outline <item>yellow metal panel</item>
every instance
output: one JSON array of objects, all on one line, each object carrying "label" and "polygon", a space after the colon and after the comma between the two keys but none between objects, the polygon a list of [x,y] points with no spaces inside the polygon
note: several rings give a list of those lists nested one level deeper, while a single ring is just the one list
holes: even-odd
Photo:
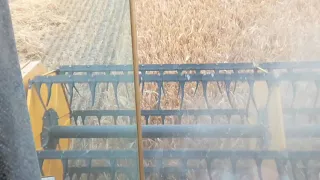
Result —
[{"label": "yellow metal panel", "polygon": [[[40,90],[40,97],[37,92],[35,86],[30,87],[27,91],[27,103],[30,116],[31,124],[34,138],[35,142],[36,150],[43,150],[41,143],[41,135],[43,123],[42,119],[46,109],[54,109],[57,113],[59,117],[59,126],[67,126],[71,124],[70,115],[70,111],[68,102],[66,96],[64,86],[60,84],[53,84],[51,91],[51,97],[48,106],[45,106],[48,96],[48,90],[47,85],[43,84]],[[61,160],[45,160],[42,169],[44,173],[44,176],[54,176],[58,180],[63,180],[63,168]],[[23,79],[25,83],[26,81],[25,87],[29,87],[28,86],[27,82],[34,77],[46,73],[44,66],[39,62],[35,63],[30,63],[21,68],[25,70],[23,74]],[[68,150],[70,145],[70,139],[61,139],[58,146],[55,148],[58,150]],[[45,75],[49,76],[57,75],[53,72]]]}]

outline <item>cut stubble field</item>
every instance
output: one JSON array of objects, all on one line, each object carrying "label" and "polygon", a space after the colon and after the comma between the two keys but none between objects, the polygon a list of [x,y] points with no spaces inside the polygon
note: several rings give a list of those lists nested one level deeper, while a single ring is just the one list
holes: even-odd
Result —
[{"label": "cut stubble field", "polygon": [[[138,56],[140,64],[176,64],[199,63],[238,62],[252,62],[256,63],[278,61],[307,61],[320,59],[320,1],[316,0],[237,0],[233,1],[225,0],[174,0],[150,1],[136,0],[136,5],[138,45]],[[131,50],[129,6],[128,0],[123,1],[111,0],[86,0],[82,1],[70,0],[11,0],[10,5],[18,51],[21,63],[28,60],[40,60],[52,70],[60,65],[91,64],[132,64]],[[237,139],[231,141],[221,140],[203,140],[199,141],[190,139],[144,139],[144,148],[198,148],[215,149],[231,147],[236,148],[243,148],[244,141]],[[91,139],[75,144],[74,148],[89,149],[124,148],[129,145],[127,141],[120,142],[116,141]],[[184,108],[194,109],[206,108],[201,92],[194,96],[195,83],[186,85],[185,92]],[[166,109],[178,109],[180,105],[178,93],[178,86],[174,84],[165,84],[166,96],[162,98],[161,108]],[[157,85],[147,85],[142,98],[141,109],[154,109],[157,103]],[[228,107],[228,99],[225,94],[216,97],[217,88],[209,88],[208,95],[215,108],[223,108]],[[115,108],[115,104],[105,103],[106,95],[112,96],[112,88],[107,92],[106,87],[100,86],[97,98],[98,104],[94,108],[102,109],[109,108]],[[81,97],[77,97],[74,108],[81,109],[90,105],[90,94],[87,86],[80,90]],[[244,106],[248,95],[247,87],[237,89],[232,95],[235,102],[240,106]],[[134,107],[133,101],[134,95],[132,88],[129,96],[122,92],[120,94],[122,106],[129,109]],[[189,179],[205,179],[198,174],[190,174]],[[160,117],[152,117],[151,123],[156,124],[161,121]],[[210,119],[202,118],[201,123],[211,123]],[[214,123],[225,123],[227,119],[221,118]],[[194,119],[188,118],[184,123],[195,123]],[[175,118],[167,118],[166,123],[172,123]],[[97,124],[95,119],[89,124]],[[106,119],[106,125],[111,120]]]}]

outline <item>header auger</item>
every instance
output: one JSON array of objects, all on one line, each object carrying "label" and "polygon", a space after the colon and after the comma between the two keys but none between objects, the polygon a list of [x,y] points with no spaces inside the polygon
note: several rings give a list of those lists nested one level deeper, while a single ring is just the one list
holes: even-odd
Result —
[{"label": "header auger", "polygon": [[[183,142],[192,141],[202,141],[208,143],[217,143],[215,139],[221,139],[220,143],[232,139],[229,147],[213,149],[210,145],[203,144],[208,148],[178,146],[174,148],[144,148],[145,170],[146,178],[158,174],[157,179],[168,179],[172,175],[177,179],[192,179],[190,173],[206,174],[206,179],[233,179],[243,172],[250,172],[254,174],[249,179],[265,180],[271,177],[263,174],[264,169],[272,169],[273,173],[280,175],[281,179],[313,179],[319,168],[313,161],[319,161],[320,155],[317,150],[298,147],[297,139],[311,138],[316,139],[320,137],[320,127],[317,123],[317,117],[320,113],[318,103],[320,75],[320,62],[279,62],[277,63],[266,63],[258,65],[249,63],[194,64],[172,65],[140,65],[139,70],[140,88],[141,92],[157,92],[151,104],[156,104],[153,109],[144,107],[141,112],[142,123],[142,134],[144,139],[179,139]],[[137,151],[134,145],[130,148],[102,149],[70,149],[71,139],[101,138],[106,139],[126,139],[125,142],[132,143],[137,137],[135,123],[135,110],[120,103],[120,97],[128,96],[133,84],[132,65],[99,65],[87,66],[75,65],[73,66],[62,66],[49,74],[36,76],[30,79],[28,93],[28,105],[31,116],[33,130],[37,146],[39,162],[45,176],[54,175],[56,179],[73,178],[80,179],[84,177],[114,179],[120,178],[137,179]],[[204,98],[205,108],[190,108],[183,106],[185,98]],[[173,109],[160,107],[167,95],[173,100],[178,100],[179,104]],[[89,96],[84,103],[86,108],[73,105],[79,97]],[[240,139],[244,142],[239,149],[232,148],[232,143]],[[115,104],[106,108],[97,106],[103,101]],[[179,90],[164,87],[169,83],[174,83]],[[79,159],[84,160],[80,167],[71,162]],[[185,89],[190,84],[194,86],[193,92]],[[107,97],[102,98],[101,93],[107,93]],[[202,163],[196,165],[191,161],[198,161]],[[83,94],[85,88],[91,93]],[[241,95],[241,100],[237,99],[237,93]],[[227,98],[214,100],[222,96]],[[172,166],[168,161],[175,161]]]}]

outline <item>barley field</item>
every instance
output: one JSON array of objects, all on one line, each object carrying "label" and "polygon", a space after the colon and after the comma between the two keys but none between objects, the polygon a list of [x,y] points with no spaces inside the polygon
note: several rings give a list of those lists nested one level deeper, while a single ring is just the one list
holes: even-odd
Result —
[{"label": "barley field", "polygon": [[[186,0],[148,0],[136,0],[138,57],[140,64],[169,64],[247,62],[301,61],[320,60],[320,1],[316,0]],[[60,65],[87,64],[132,64],[131,50],[129,2],[113,0],[85,0],[81,1],[71,0],[11,0],[10,5],[20,61],[40,60],[52,70]],[[227,148],[243,148],[245,142],[239,139],[229,140],[155,139],[144,139],[144,145],[146,149],[160,148],[167,149],[192,148],[220,149]],[[166,96],[162,97],[161,108],[166,109],[180,109],[180,103],[177,84],[165,84]],[[185,88],[184,108],[195,109],[206,108],[202,94],[194,95],[195,90],[195,84],[188,84]],[[146,85],[142,98],[141,109],[153,109],[157,103],[157,85]],[[217,89],[213,86],[208,92],[210,100],[215,108],[228,108],[228,99],[226,94],[217,96]],[[79,144],[80,148],[101,149],[119,147],[117,143],[109,141],[92,140]],[[248,88],[243,85],[232,94],[233,99],[240,107],[245,106]],[[87,92],[88,97],[81,96],[76,107],[86,104],[90,96]],[[122,105],[132,107],[133,95],[124,99]],[[189,174],[189,179],[208,180],[200,174]],[[99,99],[98,108],[113,107]],[[161,117],[151,117],[151,124],[157,124],[161,121]],[[191,124],[196,121],[192,118],[184,120],[186,124]],[[167,118],[166,123],[172,123],[177,119]],[[212,123],[209,119],[202,118],[202,123]],[[226,119],[222,118],[215,123],[226,123]],[[293,147],[302,147],[306,144],[293,144]],[[242,175],[240,179],[250,179],[246,175]],[[105,90],[102,86],[101,93]],[[234,118],[234,122],[240,121]]]}]

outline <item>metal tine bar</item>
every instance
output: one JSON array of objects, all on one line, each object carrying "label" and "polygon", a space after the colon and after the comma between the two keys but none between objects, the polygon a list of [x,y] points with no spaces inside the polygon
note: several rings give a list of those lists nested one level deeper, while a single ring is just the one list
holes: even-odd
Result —
[{"label": "metal tine bar", "polygon": [[[144,150],[144,159],[160,159],[164,158],[177,159],[203,159],[207,158],[220,159],[227,159],[231,157],[238,157],[244,159],[253,159],[270,160],[274,159],[283,160],[289,159],[294,160],[301,160],[307,168],[308,160],[320,160],[320,151],[279,151],[257,150],[184,150],[165,150],[162,149],[158,150]],[[64,151],[50,150],[40,150],[42,151],[37,151],[38,159],[60,159],[64,160],[69,159],[102,159],[119,158],[136,159],[136,150],[71,150]]]},{"label": "metal tine bar", "polygon": [[[262,138],[265,132],[265,128],[261,125],[190,125],[143,125],[143,138],[180,138],[195,137],[200,138],[202,137],[211,138]],[[135,127],[131,125],[111,125],[109,126],[55,126],[50,129],[50,134],[55,138],[134,138],[136,131]],[[286,127],[286,136],[290,138],[316,138],[320,137],[319,125],[304,125],[306,126],[294,127]]]},{"label": "metal tine bar", "polygon": [[[186,138],[190,137],[195,138],[260,138],[264,136],[265,127],[258,125],[210,125],[212,126],[204,125],[148,125],[143,125],[143,130],[142,134],[144,138]],[[136,131],[135,126],[129,125],[125,125],[117,126],[119,125],[101,126],[91,126],[57,126],[50,128],[50,134],[52,138],[136,138]],[[303,135],[307,135],[310,128],[308,128]],[[290,135],[297,132],[292,131]],[[298,133],[296,136],[300,137]],[[315,135],[319,135],[319,133]]]},{"label": "metal tine bar", "polygon": [[[244,109],[191,109],[185,110],[187,109],[184,109],[180,110],[142,110],[141,112],[142,116],[180,116],[185,115],[192,116],[199,115],[197,116],[206,115],[218,116],[223,115],[230,115],[235,116],[233,115],[245,116],[246,114],[246,110]],[[73,116],[99,116],[97,115],[104,116],[112,116],[116,115],[121,116],[134,116],[135,114],[135,110],[74,110],[72,113]],[[297,112],[297,113],[306,114],[320,114],[320,108],[291,109],[287,108],[289,109],[284,109],[284,113],[289,114]]]},{"label": "metal tine bar", "polygon": [[[240,116],[243,123],[247,114],[246,109],[192,109],[188,110],[142,110],[141,113],[147,120],[151,116],[159,117],[164,118],[168,116],[178,116],[178,124],[181,124],[182,116],[210,116],[212,122],[214,121],[214,117],[222,115],[227,117],[229,123],[232,116]],[[134,116],[135,112],[134,110],[74,110],[71,115],[74,119],[75,123],[79,117],[97,117],[99,125],[101,125],[101,120],[102,116],[125,116],[130,118]],[[310,115],[320,115],[320,108],[303,108],[299,109],[293,108],[284,108],[283,111],[284,114],[292,115],[295,118],[297,114]],[[132,119],[130,123],[134,120]]]},{"label": "metal tine bar", "polygon": [[[246,69],[248,70],[257,69],[256,63],[210,63],[206,64],[160,64],[162,65],[154,64],[143,64],[139,65],[139,71],[159,71],[161,70],[166,71],[189,70],[235,70],[233,69],[240,70]],[[117,71],[133,71],[132,65],[89,65],[91,66],[83,65],[74,65],[70,66],[62,66],[58,69],[61,73],[68,72],[86,72],[90,71],[94,72]],[[320,63],[317,61],[295,62],[287,62],[272,62],[262,63],[258,66],[263,69],[303,69],[307,70],[312,69],[320,69]]]},{"label": "metal tine bar", "polygon": [[[309,72],[283,73],[276,77],[273,73],[263,74],[242,73],[236,74],[217,74],[213,76],[209,74],[199,74],[201,75],[193,74],[189,74],[186,76],[175,74],[164,74],[161,78],[161,76],[149,74],[142,77],[144,82],[179,82],[183,81],[188,82],[204,81],[208,82],[220,81],[239,81],[243,82],[250,81],[307,81],[313,81],[320,80],[320,72],[311,72],[307,71]],[[69,76],[60,75],[56,76],[36,76],[32,82],[33,83],[87,83],[90,81],[102,83],[117,83],[121,82],[126,83],[133,83],[133,77],[126,75],[111,75],[113,76],[101,75],[90,76],[82,75],[77,75]]]},{"label": "metal tine bar", "polygon": [[[72,173],[78,172],[83,174],[88,173],[90,172],[91,174],[108,173],[110,174],[114,172],[115,174],[119,172],[120,173],[125,173],[126,175],[132,173],[133,171],[137,171],[135,167],[117,167],[113,172],[112,168],[108,167],[93,167],[90,169],[89,169],[85,167],[70,167],[69,170],[69,174]],[[152,167],[145,167],[144,169],[147,176],[152,174],[154,173],[158,173],[163,176],[156,179],[165,179],[165,175],[166,176],[168,177],[170,174],[177,173],[181,173],[185,170],[183,170],[179,167],[171,167],[173,166],[169,167],[158,168]],[[203,169],[197,168],[191,168],[187,169],[193,172],[203,172]],[[228,172],[227,176],[229,178],[225,180],[236,180],[236,177],[232,176]],[[229,179],[230,175],[232,179]],[[267,179],[262,179],[265,180],[269,180]]]}]

